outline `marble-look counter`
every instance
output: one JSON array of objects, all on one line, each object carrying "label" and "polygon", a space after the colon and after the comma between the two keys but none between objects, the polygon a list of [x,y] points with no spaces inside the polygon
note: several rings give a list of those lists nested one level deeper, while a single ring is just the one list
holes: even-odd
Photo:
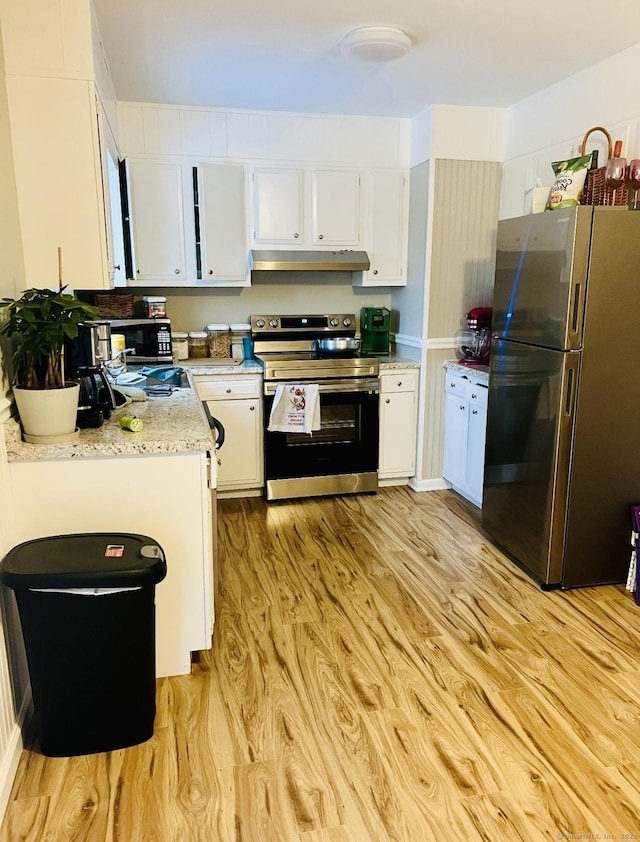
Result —
[{"label": "marble-look counter", "polygon": [[[175,390],[171,395],[150,397],[145,401],[135,401],[113,411],[110,418],[99,428],[80,430],[78,440],[72,443],[52,445],[31,444],[22,441],[20,425],[15,419],[8,419],[4,426],[7,454],[9,462],[72,459],[87,457],[105,457],[148,454],[177,453],[212,450],[214,442],[201,402],[192,388]],[[119,422],[121,416],[135,416],[143,420],[145,426],[141,432],[134,433],[121,428]]]},{"label": "marble-look counter", "polygon": [[455,361],[446,361],[442,366],[447,370],[458,374],[475,377],[479,381],[484,382],[488,382],[489,378],[489,366],[472,366],[474,367],[460,365],[460,363],[454,360]]}]

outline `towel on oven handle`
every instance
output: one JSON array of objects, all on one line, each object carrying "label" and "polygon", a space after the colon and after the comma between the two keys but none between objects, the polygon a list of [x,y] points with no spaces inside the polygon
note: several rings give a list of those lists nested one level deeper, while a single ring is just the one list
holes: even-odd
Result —
[{"label": "towel on oven handle", "polygon": [[279,384],[276,389],[267,429],[272,432],[303,433],[310,433],[321,428],[320,404],[318,384]]}]

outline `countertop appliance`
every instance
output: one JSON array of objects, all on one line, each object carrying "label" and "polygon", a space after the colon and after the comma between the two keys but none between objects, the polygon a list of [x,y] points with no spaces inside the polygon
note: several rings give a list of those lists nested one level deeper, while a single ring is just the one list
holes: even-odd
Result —
[{"label": "countertop appliance", "polygon": [[361,308],[360,329],[362,347],[362,351],[370,353],[379,353],[386,354],[389,352],[390,340],[390,310],[384,307],[365,307]]},{"label": "countertop appliance", "polygon": [[455,336],[457,357],[461,365],[473,367],[489,365],[491,338],[492,307],[474,307],[466,315],[467,327],[463,330],[456,332]]},{"label": "countertop appliance", "polygon": [[[264,366],[264,385],[265,475],[267,500],[345,493],[374,492],[378,486],[379,387],[378,382],[379,361],[354,350],[323,352],[317,349],[318,340],[344,337],[355,338],[356,319],[354,314],[330,314],[326,315],[260,315],[251,317],[251,331],[256,357]],[[320,404],[321,429],[312,433],[272,432],[267,429],[276,390],[279,384],[317,384]]]},{"label": "countertop appliance", "polygon": [[142,318],[138,319],[122,319],[110,321],[112,333],[124,335],[125,339],[125,346],[130,355],[130,363],[171,363],[173,358],[171,334],[171,323],[169,318]]},{"label": "countertop appliance", "polygon": [[637,438],[640,415],[640,370],[636,364],[640,283],[640,213],[623,208],[579,206],[499,222],[489,385],[487,436],[482,524],[491,537],[544,586],[570,587],[625,582],[629,559],[629,511],[640,495],[640,449]]},{"label": "countertop appliance", "polygon": [[76,422],[80,429],[100,427],[105,419],[109,418],[112,410],[116,405],[116,400],[104,366],[110,360],[111,344],[110,322],[106,321],[82,323],[76,338],[66,343],[65,350],[65,378],[80,383],[78,410]]}]

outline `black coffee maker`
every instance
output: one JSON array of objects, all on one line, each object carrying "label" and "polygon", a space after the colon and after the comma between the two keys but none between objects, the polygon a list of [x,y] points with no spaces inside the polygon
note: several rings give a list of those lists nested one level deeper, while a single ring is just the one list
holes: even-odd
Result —
[{"label": "black coffee maker", "polygon": [[78,337],[68,343],[65,349],[65,371],[67,380],[78,382],[80,386],[77,416],[77,426],[82,429],[100,427],[110,416],[116,404],[112,388],[107,376],[105,366],[111,356],[111,324],[105,321],[83,323],[79,329]]}]

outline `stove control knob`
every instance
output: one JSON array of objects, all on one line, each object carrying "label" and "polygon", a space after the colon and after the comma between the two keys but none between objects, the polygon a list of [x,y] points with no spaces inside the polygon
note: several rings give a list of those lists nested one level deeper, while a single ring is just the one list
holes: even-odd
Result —
[{"label": "stove control knob", "polygon": [[330,321],[330,326],[333,327],[337,327],[339,324],[339,320],[335,318],[332,318]]},{"label": "stove control knob", "polygon": [[269,321],[269,325],[271,328],[275,328],[278,327],[278,320],[276,319],[270,319]]},{"label": "stove control knob", "polygon": [[343,318],[343,326],[347,328],[351,326],[352,322],[353,321],[349,318],[345,318],[344,320]]},{"label": "stove control knob", "polygon": [[261,329],[262,328],[265,326],[265,322],[264,319],[258,319],[256,322],[256,327]]}]

